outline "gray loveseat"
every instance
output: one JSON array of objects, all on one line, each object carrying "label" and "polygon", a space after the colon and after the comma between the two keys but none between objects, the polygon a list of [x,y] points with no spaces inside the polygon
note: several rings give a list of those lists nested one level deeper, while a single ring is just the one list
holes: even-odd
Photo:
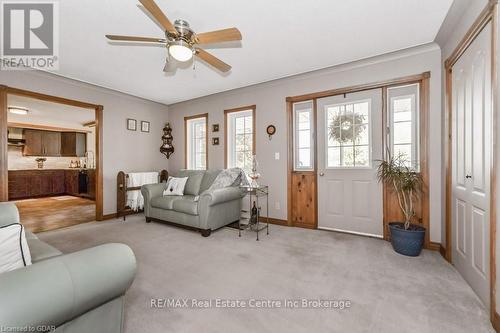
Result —
[{"label": "gray loveseat", "polygon": [[237,186],[228,187],[212,190],[208,190],[221,170],[209,170],[205,171],[197,170],[181,170],[175,177],[188,177],[183,196],[163,196],[163,192],[166,187],[166,183],[148,185],[142,186],[141,190],[144,197],[144,210],[146,218],[146,222],[156,221],[169,223],[186,227],[200,231],[204,237],[208,237],[212,231],[239,220],[241,212],[241,200],[245,193]]},{"label": "gray loveseat", "polygon": [[[136,270],[136,261],[132,250],[124,244],[107,244],[68,254],[63,254],[58,250],[37,238],[33,233],[26,231],[26,236],[32,259],[32,265],[0,274],[0,332],[45,332],[49,328],[56,327],[52,332],[77,333],[89,332],[110,333],[122,332],[124,309],[124,295],[134,279]],[[9,203],[0,203],[0,227],[14,223],[19,223],[19,215],[16,205]]]}]

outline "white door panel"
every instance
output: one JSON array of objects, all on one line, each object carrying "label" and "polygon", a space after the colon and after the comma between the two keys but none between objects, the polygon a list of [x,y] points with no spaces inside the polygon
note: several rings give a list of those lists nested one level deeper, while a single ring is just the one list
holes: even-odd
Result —
[{"label": "white door panel", "polygon": [[491,121],[492,117],[491,90],[491,25],[489,23],[456,63],[453,67],[452,74],[452,206],[452,259],[453,263],[485,304],[489,306],[490,301],[489,293],[490,289],[489,274],[489,242],[490,228],[489,223],[490,177],[489,171],[491,160]]},{"label": "white door panel", "polygon": [[[318,227],[321,228],[365,234],[381,237],[383,233],[382,186],[376,181],[376,164],[374,160],[382,159],[382,93],[380,88],[368,91],[317,99],[317,108],[318,196]],[[344,115],[352,115],[352,127],[357,134],[339,143],[340,139],[331,138],[329,124],[339,125],[339,132],[343,137],[345,128],[341,127],[344,120]]]}]

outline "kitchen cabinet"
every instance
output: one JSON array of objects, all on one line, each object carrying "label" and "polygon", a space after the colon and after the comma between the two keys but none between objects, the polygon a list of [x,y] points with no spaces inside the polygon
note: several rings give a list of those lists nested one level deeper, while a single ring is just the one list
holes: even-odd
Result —
[{"label": "kitchen cabinet", "polygon": [[39,197],[63,194],[66,192],[64,179],[65,179],[65,170],[24,170],[20,171],[8,171],[9,187],[8,191],[10,200],[33,197]]},{"label": "kitchen cabinet", "polygon": [[79,195],[79,186],[78,179],[79,171],[77,170],[64,170],[64,172],[65,192],[70,195]]},{"label": "kitchen cabinet", "polygon": [[23,156],[61,156],[61,133],[59,132],[46,131],[30,129],[24,129],[25,141],[25,145],[23,151]]},{"label": "kitchen cabinet", "polygon": [[86,148],[86,133],[72,132],[61,132],[61,156],[74,157],[81,157],[85,156]]},{"label": "kitchen cabinet", "polygon": [[25,129],[24,131],[25,141],[25,145],[23,151],[23,155],[28,156],[42,156],[43,154],[42,141],[42,131],[38,130]]}]

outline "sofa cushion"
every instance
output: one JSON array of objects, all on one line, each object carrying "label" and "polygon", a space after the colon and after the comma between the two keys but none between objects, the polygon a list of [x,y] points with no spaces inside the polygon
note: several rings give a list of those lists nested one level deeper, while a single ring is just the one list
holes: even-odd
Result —
[{"label": "sofa cushion", "polygon": [[196,201],[194,196],[186,195],[184,196],[179,198],[173,202],[173,210],[177,212],[183,213],[191,215],[198,215],[198,202]]},{"label": "sofa cushion", "polygon": [[182,198],[182,196],[162,196],[160,197],[155,197],[151,199],[151,206],[157,208],[159,208],[167,210],[172,210],[173,208],[173,202],[177,200]]},{"label": "sofa cushion", "polygon": [[30,250],[32,262],[36,262],[53,257],[58,256],[62,254],[60,251],[48,244],[42,241],[37,238],[33,238],[31,239],[27,239],[28,246]]},{"label": "sofa cushion", "polygon": [[203,170],[180,170],[177,175],[177,177],[188,177],[188,179],[186,185],[184,189],[184,194],[196,196],[200,193],[200,187],[205,171]]},{"label": "sofa cushion", "polygon": [[200,190],[200,194],[207,190],[212,185],[214,181],[217,177],[221,171],[220,169],[217,169],[213,170],[207,170],[204,175],[201,183]]}]

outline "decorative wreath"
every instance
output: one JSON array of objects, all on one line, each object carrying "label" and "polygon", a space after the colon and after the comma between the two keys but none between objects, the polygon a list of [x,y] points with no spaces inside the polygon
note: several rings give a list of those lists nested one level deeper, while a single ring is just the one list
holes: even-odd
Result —
[{"label": "decorative wreath", "polygon": [[333,118],[333,122],[330,124],[328,129],[330,138],[335,140],[341,143],[350,142],[359,136],[362,131],[362,126],[354,126],[354,124],[361,124],[365,121],[365,116],[352,112],[346,112],[342,115],[338,115]]}]

